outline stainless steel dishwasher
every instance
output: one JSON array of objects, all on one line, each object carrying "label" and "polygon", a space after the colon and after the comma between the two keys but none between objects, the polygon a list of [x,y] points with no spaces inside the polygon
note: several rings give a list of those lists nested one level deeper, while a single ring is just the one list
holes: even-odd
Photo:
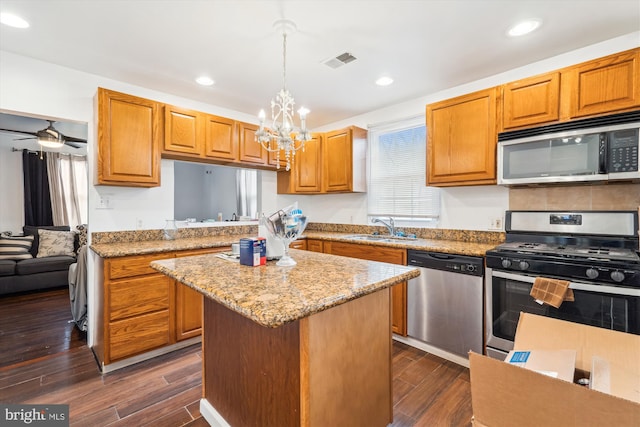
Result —
[{"label": "stainless steel dishwasher", "polygon": [[483,349],[483,286],[484,264],[482,257],[461,256],[449,254],[408,250],[408,265],[420,268],[421,275],[416,278],[409,280],[407,292],[407,331],[409,336],[445,351],[467,358],[469,349],[482,355]]}]

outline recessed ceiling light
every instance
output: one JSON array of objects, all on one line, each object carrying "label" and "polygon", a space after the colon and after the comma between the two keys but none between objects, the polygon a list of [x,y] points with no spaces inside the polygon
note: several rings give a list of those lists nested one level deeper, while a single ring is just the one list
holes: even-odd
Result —
[{"label": "recessed ceiling light", "polygon": [[214,84],[214,80],[207,76],[201,76],[197,78],[196,77],[196,82],[201,85],[206,86],[210,86]]},{"label": "recessed ceiling light", "polygon": [[381,77],[376,80],[376,84],[380,86],[387,86],[393,83],[393,79],[387,76],[382,76],[384,77]]},{"label": "recessed ceiling light", "polygon": [[520,36],[530,33],[537,29],[540,26],[541,22],[537,20],[527,20],[518,23],[511,27],[507,32],[508,35],[513,37]]},{"label": "recessed ceiling light", "polygon": [[16,28],[27,28],[30,26],[28,22],[22,18],[16,15],[9,13],[0,13],[0,23],[9,26]]}]

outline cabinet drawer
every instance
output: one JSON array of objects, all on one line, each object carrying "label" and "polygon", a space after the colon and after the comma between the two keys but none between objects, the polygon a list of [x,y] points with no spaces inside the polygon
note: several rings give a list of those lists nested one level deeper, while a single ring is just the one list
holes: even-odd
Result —
[{"label": "cabinet drawer", "polygon": [[112,321],[161,310],[165,310],[169,308],[170,298],[173,280],[163,275],[157,274],[153,276],[148,276],[126,280],[118,282],[112,282],[108,284],[107,294],[109,311],[109,320]]},{"label": "cabinet drawer", "polygon": [[131,356],[160,347],[171,344],[170,318],[169,309],[111,323],[109,325],[109,357],[111,361]]},{"label": "cabinet drawer", "polygon": [[107,260],[105,269],[110,279],[116,279],[157,273],[158,272],[149,266],[150,262],[157,260],[172,258],[174,257],[174,253],[164,253],[149,255],[131,256],[109,259]]}]

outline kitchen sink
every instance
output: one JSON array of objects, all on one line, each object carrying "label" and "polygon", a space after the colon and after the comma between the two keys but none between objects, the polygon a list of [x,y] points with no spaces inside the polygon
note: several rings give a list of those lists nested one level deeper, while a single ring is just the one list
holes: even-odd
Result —
[{"label": "kitchen sink", "polygon": [[368,241],[387,242],[391,242],[405,240],[415,240],[405,237],[394,236],[384,235],[376,235],[361,234],[357,235],[344,236],[346,239],[353,240]]}]

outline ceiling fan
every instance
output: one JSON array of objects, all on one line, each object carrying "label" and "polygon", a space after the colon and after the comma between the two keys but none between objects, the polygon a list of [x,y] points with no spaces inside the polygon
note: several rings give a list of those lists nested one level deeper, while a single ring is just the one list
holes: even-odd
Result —
[{"label": "ceiling fan", "polygon": [[86,139],[78,138],[64,135],[53,126],[54,121],[50,120],[46,120],[49,122],[49,126],[42,130],[35,132],[6,129],[0,128],[0,131],[12,132],[21,134],[32,135],[31,137],[25,138],[18,138],[15,140],[20,140],[37,139],[38,143],[42,146],[50,148],[59,148],[66,144],[67,145],[76,148],[81,148],[81,144],[85,144],[87,143]]}]

